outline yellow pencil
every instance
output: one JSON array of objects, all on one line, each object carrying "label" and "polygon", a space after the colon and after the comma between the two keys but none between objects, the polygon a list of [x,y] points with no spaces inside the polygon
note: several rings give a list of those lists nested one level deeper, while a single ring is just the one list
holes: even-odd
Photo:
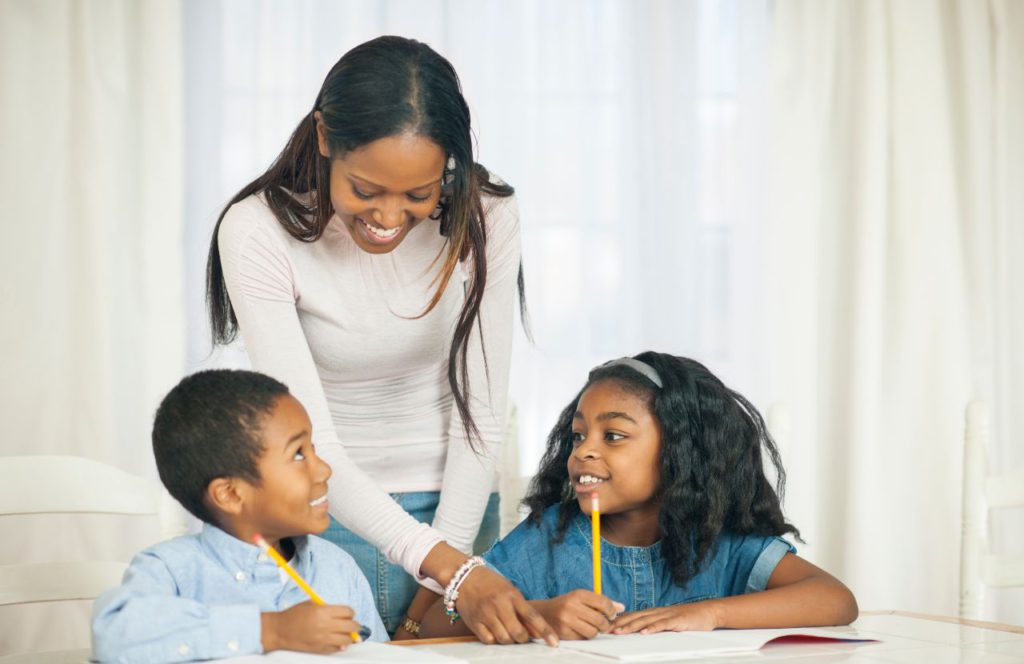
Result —
[{"label": "yellow pencil", "polygon": [[597,492],[591,493],[591,506],[593,561],[593,578],[594,592],[599,595],[602,593],[601,584],[600,531],[600,520],[599,501]]},{"label": "yellow pencil", "polygon": [[[310,598],[316,605],[324,605],[325,602],[273,547],[270,547],[266,540],[259,534],[255,534],[253,538],[254,543],[265,553],[271,557],[279,567],[285,571],[295,582]],[[357,632],[352,632],[350,635],[354,642],[358,644],[362,640]]]}]

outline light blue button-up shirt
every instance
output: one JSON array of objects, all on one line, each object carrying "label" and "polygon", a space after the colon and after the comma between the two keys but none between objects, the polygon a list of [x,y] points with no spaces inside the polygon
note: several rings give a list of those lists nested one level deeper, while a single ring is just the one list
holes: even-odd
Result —
[{"label": "light blue button-up shirt", "polygon": [[[283,578],[278,566],[255,546],[238,539],[207,523],[199,534],[183,536],[157,544],[135,556],[125,574],[122,585],[99,596],[93,607],[93,658],[102,662],[143,663],[175,662],[219,658],[262,652],[260,614],[285,610],[310,598],[289,579]],[[369,585],[351,556],[337,546],[314,535],[292,538],[296,548],[292,566],[328,604],[344,604],[354,609],[356,621],[372,629],[370,640],[388,641],[387,634],[375,607]]]},{"label": "light blue button-up shirt", "polygon": [[[645,547],[619,546],[601,539],[602,594],[623,604],[628,612],[736,595],[764,590],[774,569],[786,553],[795,552],[795,548],[780,537],[736,534],[723,532],[695,575],[684,587],[676,583],[670,567],[662,556],[660,542]],[[580,512],[569,523],[562,542],[557,542],[558,505],[545,509],[539,524],[526,520],[482,556],[488,564],[511,581],[530,600],[550,599],[580,588],[592,589],[592,555],[590,517]]]}]

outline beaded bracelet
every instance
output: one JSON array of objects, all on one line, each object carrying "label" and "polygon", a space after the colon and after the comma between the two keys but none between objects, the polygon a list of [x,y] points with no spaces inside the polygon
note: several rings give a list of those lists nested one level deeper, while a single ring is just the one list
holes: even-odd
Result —
[{"label": "beaded bracelet", "polygon": [[478,556],[474,556],[469,558],[457,569],[452,578],[444,590],[443,601],[444,610],[449,619],[450,623],[454,624],[460,617],[455,607],[459,594],[459,589],[466,578],[473,569],[485,565],[484,560]]},{"label": "beaded bracelet", "polygon": [[400,626],[413,635],[414,637],[419,638],[421,627],[421,623],[414,620],[407,615],[406,614]]}]

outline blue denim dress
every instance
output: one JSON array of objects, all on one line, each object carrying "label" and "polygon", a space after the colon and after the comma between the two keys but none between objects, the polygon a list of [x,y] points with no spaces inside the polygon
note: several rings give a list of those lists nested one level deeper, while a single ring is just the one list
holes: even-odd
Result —
[{"label": "blue denim dress", "polygon": [[[343,526],[332,517],[328,529],[319,536],[338,545],[352,556],[369,582],[379,614],[389,634],[393,634],[404,618],[407,609],[420,584],[401,567],[389,562],[384,554],[371,544]],[[408,492],[389,494],[401,507],[414,518],[423,523],[432,523],[439,502],[440,492]],[[500,523],[498,493],[492,493],[489,499],[474,547],[474,554],[486,551],[498,538]]]},{"label": "blue denim dress", "polygon": [[[627,612],[735,595],[764,590],[775,567],[786,553],[797,551],[787,541],[778,537],[723,533],[695,576],[684,586],[677,585],[672,578],[671,570],[662,556],[660,542],[646,547],[619,546],[601,539],[602,594],[625,605]],[[539,525],[526,520],[483,555],[488,564],[511,581],[530,600],[552,598],[580,588],[593,589],[590,517],[581,512],[569,523],[563,542],[555,544],[558,505],[546,508]]]}]

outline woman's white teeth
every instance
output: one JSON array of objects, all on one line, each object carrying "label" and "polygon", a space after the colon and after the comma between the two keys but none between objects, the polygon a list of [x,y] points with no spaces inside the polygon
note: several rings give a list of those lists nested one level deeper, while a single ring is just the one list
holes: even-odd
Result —
[{"label": "woman's white teeth", "polygon": [[310,502],[310,506],[314,507],[318,505],[323,504],[327,499],[327,493],[319,498],[316,499]]},{"label": "woman's white teeth", "polygon": [[383,239],[392,238],[401,228],[401,226],[390,229],[382,229],[366,222],[360,219],[360,220],[367,229],[376,236]]},{"label": "woman's white teeth", "polygon": [[604,478],[599,478],[594,476],[588,475],[581,475],[579,479],[579,484],[597,484],[605,481]]}]

